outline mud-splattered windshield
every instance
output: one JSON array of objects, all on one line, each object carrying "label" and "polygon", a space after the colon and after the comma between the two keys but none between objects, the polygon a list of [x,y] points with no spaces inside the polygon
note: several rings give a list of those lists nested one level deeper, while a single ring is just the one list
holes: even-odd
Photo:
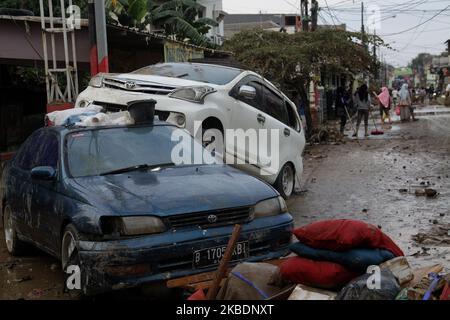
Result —
[{"label": "mud-splattered windshield", "polygon": [[132,72],[132,74],[147,75],[152,75],[183,79],[208,83],[219,85],[224,85],[230,82],[243,72],[241,70],[227,67],[212,65],[193,64],[185,63],[165,63],[145,67]]},{"label": "mud-splattered windshield", "polygon": [[186,132],[171,126],[155,126],[146,127],[108,128],[79,131],[66,135],[66,166],[71,177],[80,177],[98,175],[117,174],[127,172],[133,169],[156,169],[160,166],[165,167],[179,165],[187,165],[208,163],[217,163],[212,160],[212,155],[202,151],[203,157],[197,164],[194,158],[194,150],[204,150],[202,146],[197,142]]}]

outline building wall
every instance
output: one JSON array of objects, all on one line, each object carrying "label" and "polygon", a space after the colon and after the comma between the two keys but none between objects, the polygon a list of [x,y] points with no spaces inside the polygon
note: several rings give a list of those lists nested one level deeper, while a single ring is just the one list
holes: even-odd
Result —
[{"label": "building wall", "polygon": [[[197,0],[197,3],[201,4],[204,8],[203,16],[216,20],[219,16],[219,14],[223,9],[223,0]],[[224,35],[224,24],[223,20],[221,20],[218,27],[212,27],[207,35],[217,44],[222,44]]]}]

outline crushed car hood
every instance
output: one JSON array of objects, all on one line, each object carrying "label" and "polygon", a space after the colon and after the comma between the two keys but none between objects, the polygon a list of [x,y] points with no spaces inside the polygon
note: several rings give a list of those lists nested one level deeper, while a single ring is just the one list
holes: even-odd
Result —
[{"label": "crushed car hood", "polygon": [[226,165],[216,165],[212,166],[187,166],[166,168],[156,172],[145,170],[113,175],[88,177],[69,179],[67,186],[76,197],[99,209],[106,215],[116,214],[121,215],[148,214],[162,217],[171,215],[253,205],[262,200],[277,196],[276,191],[269,185],[254,177]]}]

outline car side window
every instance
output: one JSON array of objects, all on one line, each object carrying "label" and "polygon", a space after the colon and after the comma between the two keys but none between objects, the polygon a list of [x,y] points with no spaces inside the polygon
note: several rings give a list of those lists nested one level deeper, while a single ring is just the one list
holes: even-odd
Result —
[{"label": "car side window", "polygon": [[293,129],[300,132],[301,131],[301,127],[299,124],[294,110],[290,103],[287,101],[285,101],[285,106],[287,111],[288,117],[288,125]]},{"label": "car side window", "polygon": [[268,114],[274,118],[287,125],[289,125],[288,115],[284,101],[281,97],[276,94],[271,90],[265,86],[263,87],[264,93],[264,102],[267,115]]},{"label": "car side window", "polygon": [[30,171],[33,168],[36,155],[38,151],[40,144],[41,137],[44,131],[40,130],[32,134],[26,141],[22,146],[19,152],[15,157],[14,164],[19,168],[26,171]]},{"label": "car side window", "polygon": [[30,137],[23,146],[15,160],[15,165],[21,169],[27,171],[31,171],[34,167],[43,166],[49,166],[56,169],[58,161],[58,138],[53,134],[46,132],[43,130],[39,130]]},{"label": "car side window", "polygon": [[[230,95],[236,99],[245,103],[259,110],[264,112],[263,101],[263,91],[262,84],[258,82],[256,77],[250,76],[240,81],[231,91]],[[239,89],[245,85],[255,88],[256,92],[256,96],[254,99],[250,99],[243,97],[239,96]]]},{"label": "car side window", "polygon": [[48,166],[56,169],[58,164],[58,150],[59,145],[57,136],[51,133],[45,133],[41,140],[42,145],[37,156],[35,166]]}]

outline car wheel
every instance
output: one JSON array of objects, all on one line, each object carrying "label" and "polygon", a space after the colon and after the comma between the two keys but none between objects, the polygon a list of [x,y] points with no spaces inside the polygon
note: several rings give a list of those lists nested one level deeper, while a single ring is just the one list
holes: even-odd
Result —
[{"label": "car wheel", "polygon": [[282,168],[278,176],[274,186],[285,199],[287,199],[293,194],[295,183],[295,171],[292,165],[290,164],[285,164]]},{"label": "car wheel", "polygon": [[79,237],[78,231],[76,229],[71,223],[65,229],[63,235],[61,243],[61,257],[62,269],[65,273],[67,267],[70,265],[79,265],[79,258],[78,253],[77,244]]},{"label": "car wheel", "polygon": [[11,255],[16,256],[20,255],[23,251],[25,246],[24,242],[18,239],[16,230],[14,224],[11,208],[7,205],[4,210],[4,214],[3,225],[6,247],[8,251]]}]

